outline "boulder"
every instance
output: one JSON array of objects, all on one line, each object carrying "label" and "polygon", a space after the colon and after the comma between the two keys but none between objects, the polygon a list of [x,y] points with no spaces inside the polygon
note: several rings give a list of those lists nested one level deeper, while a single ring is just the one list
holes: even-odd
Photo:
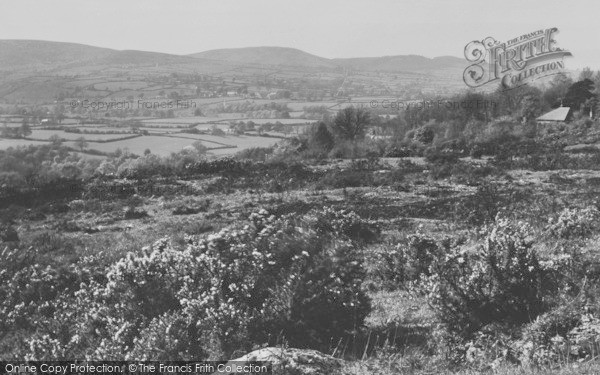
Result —
[{"label": "boulder", "polygon": [[241,357],[228,362],[228,364],[241,364],[249,362],[269,362],[273,367],[273,374],[280,375],[342,375],[342,369],[343,361],[315,350],[304,349],[282,348],[269,347],[256,350]]}]

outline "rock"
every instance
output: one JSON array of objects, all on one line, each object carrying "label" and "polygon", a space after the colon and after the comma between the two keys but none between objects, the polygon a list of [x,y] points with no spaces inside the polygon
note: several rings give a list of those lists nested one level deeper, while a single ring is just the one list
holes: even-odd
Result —
[{"label": "rock", "polygon": [[[342,369],[343,361],[315,350],[304,349],[282,348],[269,347],[254,351],[234,360],[228,362],[228,364],[241,364],[245,362],[265,361],[271,363],[273,367],[273,374],[282,375],[342,375]],[[228,373],[233,374],[234,372]]]}]

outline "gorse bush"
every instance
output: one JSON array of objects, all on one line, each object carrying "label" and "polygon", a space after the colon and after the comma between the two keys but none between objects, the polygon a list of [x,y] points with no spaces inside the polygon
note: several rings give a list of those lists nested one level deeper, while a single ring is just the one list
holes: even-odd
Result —
[{"label": "gorse bush", "polygon": [[575,237],[583,237],[588,236],[593,233],[598,229],[598,221],[600,218],[600,212],[596,207],[592,206],[581,209],[575,208],[568,208],[563,210],[556,219],[551,218],[547,227],[548,232],[558,237],[567,239]]},{"label": "gorse bush", "polygon": [[96,267],[94,258],[84,259],[62,274],[56,269],[38,269],[32,259],[21,259],[16,252],[4,253],[2,273],[0,328],[5,333],[16,324],[28,328],[31,335],[14,347],[14,355],[29,359],[85,358],[90,359],[226,359],[238,351],[246,351],[257,345],[287,342],[297,347],[327,348],[331,339],[345,335],[361,327],[371,305],[362,287],[364,276],[359,246],[378,232],[351,212],[338,213],[327,209],[313,212],[299,218],[288,215],[277,218],[264,210],[252,214],[245,226],[224,229],[207,236],[187,238],[187,247],[180,249],[163,239],[135,254],[131,253],[102,270]]},{"label": "gorse bush", "polygon": [[367,243],[372,242],[377,238],[380,233],[379,228],[362,220],[355,212],[346,210],[338,211],[330,207],[326,207],[315,216],[315,228],[318,234],[336,233],[360,243]]},{"label": "gorse bush", "polygon": [[467,338],[486,324],[497,322],[512,325],[518,325],[531,321],[546,309],[545,298],[552,290],[552,286],[545,282],[545,272],[539,264],[537,255],[528,236],[528,226],[522,222],[515,226],[505,219],[498,219],[489,229],[482,245],[474,252],[465,249],[457,248],[432,265],[430,270],[431,276],[425,277],[421,286],[428,297],[431,304],[437,312],[439,318],[451,331]]},{"label": "gorse bush", "polygon": [[373,253],[370,260],[369,273],[369,278],[382,288],[391,290],[408,288],[412,283],[417,281],[422,277],[426,277],[431,276],[431,266],[439,257],[443,257],[447,251],[448,246],[450,245],[449,241],[438,241],[418,230],[415,234],[408,235],[406,239],[395,245],[390,244],[377,249]]}]

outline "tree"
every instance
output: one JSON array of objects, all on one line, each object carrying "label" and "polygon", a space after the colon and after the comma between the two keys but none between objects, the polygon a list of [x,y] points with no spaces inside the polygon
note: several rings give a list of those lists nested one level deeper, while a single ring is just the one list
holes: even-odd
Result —
[{"label": "tree", "polygon": [[211,135],[218,136],[224,136],[226,135],[224,131],[216,126],[217,125],[213,125],[212,129],[211,130]]},{"label": "tree", "polygon": [[53,135],[49,137],[49,140],[53,146],[59,146],[62,144],[62,140],[57,134],[53,134]]},{"label": "tree", "polygon": [[80,137],[75,140],[75,145],[80,148],[81,151],[83,152],[83,151],[88,145],[88,143],[84,137]]},{"label": "tree", "polygon": [[312,147],[319,150],[330,151],[334,144],[334,140],[333,136],[329,130],[324,122],[320,122],[317,126],[311,138],[310,142]]},{"label": "tree", "polygon": [[487,112],[491,109],[491,106],[487,106],[486,103],[487,98],[483,94],[477,93],[467,93],[460,99],[461,105],[461,112],[463,112],[464,119],[467,121],[472,120],[481,120],[483,121],[490,117]]},{"label": "tree", "polygon": [[587,79],[592,80],[593,78],[594,73],[593,72],[589,67],[585,67],[582,71],[579,76],[579,81],[582,81]]},{"label": "tree", "polygon": [[338,138],[346,140],[355,141],[364,138],[366,129],[370,122],[370,113],[362,108],[348,107],[339,111],[334,119],[332,129],[333,132]]},{"label": "tree", "polygon": [[524,120],[524,121],[528,122],[534,119],[540,115],[541,109],[540,101],[539,96],[535,95],[526,95],[521,102],[520,115]]},{"label": "tree", "polygon": [[573,83],[572,79],[565,74],[561,73],[554,76],[554,77],[550,83],[550,87],[545,90],[543,94],[543,99],[547,105],[553,108],[560,106],[563,101],[566,94],[569,88]]},{"label": "tree", "polygon": [[25,116],[19,129],[20,136],[24,138],[32,133],[31,129],[29,125],[28,119]]},{"label": "tree", "polygon": [[596,95],[600,95],[600,71],[597,71],[593,79],[595,87],[595,91]]},{"label": "tree", "polygon": [[12,134],[11,129],[6,125],[8,124],[4,123],[2,128],[0,131],[0,137],[3,138],[12,138]]},{"label": "tree", "polygon": [[205,155],[208,151],[208,147],[204,145],[201,141],[195,141],[192,145],[199,155]]},{"label": "tree", "polygon": [[415,136],[414,138],[418,141],[424,144],[429,144],[434,141],[433,140],[435,136],[435,133],[431,126],[425,126],[421,128],[420,128],[415,132]]},{"label": "tree", "polygon": [[569,106],[574,110],[582,110],[588,112],[592,109],[593,101],[595,97],[594,92],[594,82],[589,79],[585,79],[572,84],[569,88],[565,96],[564,102],[565,106]]}]

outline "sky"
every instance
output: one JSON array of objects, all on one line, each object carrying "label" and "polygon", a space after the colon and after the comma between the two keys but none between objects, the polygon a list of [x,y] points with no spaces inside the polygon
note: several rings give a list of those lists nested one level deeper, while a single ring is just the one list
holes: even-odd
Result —
[{"label": "sky", "polygon": [[596,0],[578,0],[570,2],[562,0],[507,0],[499,1],[477,0],[294,0],[100,0],[0,0],[0,39],[32,39],[79,43],[122,50],[131,49],[180,54],[189,54],[212,49],[260,46],[277,46],[297,48],[326,58],[380,56],[414,54],[428,57],[451,56],[463,57],[465,45],[473,40],[480,40],[489,36],[504,41],[541,29],[556,27],[560,30],[556,36],[557,46],[571,52],[574,56],[566,61],[566,67],[572,69],[588,66],[600,70],[600,3]]}]

